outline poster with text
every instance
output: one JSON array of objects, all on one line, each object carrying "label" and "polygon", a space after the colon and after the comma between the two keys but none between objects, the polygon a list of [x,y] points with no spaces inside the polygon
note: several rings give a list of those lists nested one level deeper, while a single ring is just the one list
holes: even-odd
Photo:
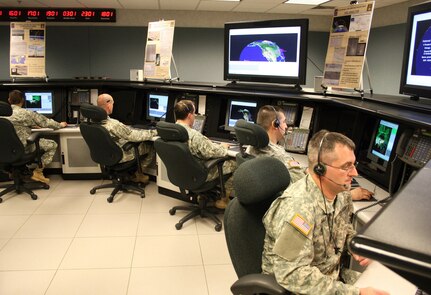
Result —
[{"label": "poster with text", "polygon": [[171,79],[171,72],[170,72],[172,53],[175,23],[174,19],[169,21],[150,22],[148,26],[148,32],[145,53],[144,68],[143,70],[145,78],[160,79]]},{"label": "poster with text", "polygon": [[46,76],[45,66],[46,38],[46,27],[45,23],[19,22],[10,22],[10,78],[28,77],[45,78]]},{"label": "poster with text", "polygon": [[323,84],[331,87],[357,89],[362,87],[362,74],[365,58],[374,7],[374,1],[369,2],[365,2],[337,8],[334,11],[324,69],[324,77]]}]

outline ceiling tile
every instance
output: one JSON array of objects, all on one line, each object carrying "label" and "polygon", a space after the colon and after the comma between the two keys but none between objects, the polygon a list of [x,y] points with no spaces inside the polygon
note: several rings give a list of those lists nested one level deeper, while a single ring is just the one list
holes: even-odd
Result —
[{"label": "ceiling tile", "polygon": [[[119,2],[124,9],[149,9],[153,10],[155,9],[159,9],[159,5],[158,0],[114,0]],[[100,0],[103,1],[105,0]]]},{"label": "ceiling tile", "polygon": [[174,10],[195,10],[198,5],[200,1],[201,0],[159,0],[161,9]]},{"label": "ceiling tile", "polygon": [[244,1],[234,8],[233,11],[238,12],[247,12],[260,13],[264,13],[272,9],[277,6],[277,4],[264,2],[263,1],[259,2],[246,2]]},{"label": "ceiling tile", "polygon": [[266,12],[271,13],[276,13],[293,14],[300,13],[304,11],[308,10],[316,6],[312,5],[308,5],[294,4],[283,4],[285,3],[281,4]]},{"label": "ceiling tile", "polygon": [[235,8],[238,4],[238,2],[232,2],[214,1],[200,1],[199,6],[198,4],[197,10],[210,11],[230,11]]}]

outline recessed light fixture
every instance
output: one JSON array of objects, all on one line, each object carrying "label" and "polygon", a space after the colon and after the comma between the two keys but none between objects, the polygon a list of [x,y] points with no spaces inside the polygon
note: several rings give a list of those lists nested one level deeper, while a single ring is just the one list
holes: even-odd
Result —
[{"label": "recessed light fixture", "polygon": [[330,1],[328,0],[288,0],[283,3],[288,4],[295,4],[312,5],[319,5],[323,3]]}]

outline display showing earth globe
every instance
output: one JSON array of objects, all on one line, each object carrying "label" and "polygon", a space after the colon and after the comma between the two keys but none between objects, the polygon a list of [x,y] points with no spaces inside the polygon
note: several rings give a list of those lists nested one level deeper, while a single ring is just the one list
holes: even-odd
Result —
[{"label": "display showing earth globe", "polygon": [[281,48],[275,43],[271,41],[265,40],[260,40],[249,43],[241,52],[240,57],[240,61],[251,61],[284,62],[285,60],[285,56],[284,54],[285,50]]}]

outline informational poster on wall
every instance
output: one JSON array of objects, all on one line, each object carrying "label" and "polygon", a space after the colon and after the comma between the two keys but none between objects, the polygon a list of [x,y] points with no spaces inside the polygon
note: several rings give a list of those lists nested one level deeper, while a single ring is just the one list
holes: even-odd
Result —
[{"label": "informational poster on wall", "polygon": [[370,2],[365,2],[337,8],[334,11],[326,58],[325,63],[323,84],[330,87],[357,89],[362,87],[362,74],[365,58],[374,7],[374,1]]},{"label": "informational poster on wall", "polygon": [[144,70],[143,70],[145,78],[161,79],[171,79],[171,70],[170,72],[172,53],[174,32],[175,24],[174,20],[165,21],[151,22],[148,25],[148,31],[146,47],[145,51]]},{"label": "informational poster on wall", "polygon": [[37,22],[10,22],[10,78],[26,77],[45,78],[46,76],[45,66],[46,38],[46,27],[45,23]]}]

